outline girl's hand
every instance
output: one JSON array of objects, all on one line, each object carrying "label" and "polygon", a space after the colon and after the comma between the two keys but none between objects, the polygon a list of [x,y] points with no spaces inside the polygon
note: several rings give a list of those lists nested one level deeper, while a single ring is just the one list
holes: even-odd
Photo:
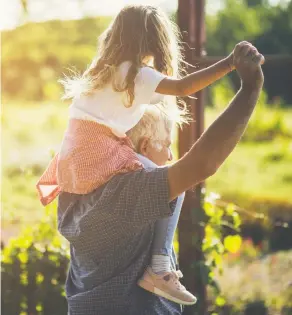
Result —
[{"label": "girl's hand", "polygon": [[250,43],[246,41],[243,41],[237,44],[232,52],[227,58],[230,69],[233,70],[236,68],[236,64],[238,64],[239,60],[240,59],[245,58],[245,61],[251,60],[257,64],[261,65],[264,64],[265,60],[263,56],[264,55],[259,54],[259,53],[255,47]]}]

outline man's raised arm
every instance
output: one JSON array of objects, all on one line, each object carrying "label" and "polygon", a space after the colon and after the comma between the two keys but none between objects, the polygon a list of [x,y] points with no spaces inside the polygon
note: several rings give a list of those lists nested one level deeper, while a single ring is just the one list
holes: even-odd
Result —
[{"label": "man's raised arm", "polygon": [[259,97],[263,82],[263,75],[260,64],[263,63],[264,57],[255,50],[251,53],[247,45],[239,45],[235,47],[234,56],[234,64],[241,79],[241,88],[231,102],[227,108],[200,137],[185,156],[169,167],[168,173],[169,189],[169,199],[172,200],[183,192],[214,174],[230,154],[233,150],[243,134]]}]

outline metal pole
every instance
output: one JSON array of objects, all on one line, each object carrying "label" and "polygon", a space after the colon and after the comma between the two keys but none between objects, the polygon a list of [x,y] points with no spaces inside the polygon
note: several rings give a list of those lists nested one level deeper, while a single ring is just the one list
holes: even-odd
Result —
[{"label": "metal pole", "polygon": [[[204,184],[200,184],[190,191],[186,192],[185,200],[180,218],[178,229],[179,239],[179,259],[180,267],[184,275],[184,283],[188,289],[198,297],[198,301],[197,305],[191,307],[189,306],[184,309],[183,315],[192,315],[196,314],[205,315],[207,311],[206,294],[206,287],[201,276],[200,263],[204,261],[204,256],[201,249],[202,242],[204,235],[204,230],[200,223],[205,220],[201,199],[202,199],[201,190]],[[204,0],[179,0],[178,15],[178,23],[183,35],[183,39],[187,44],[185,48],[186,56],[186,60],[193,65],[195,60],[202,57],[203,53],[203,44],[205,40],[204,15]],[[204,93],[201,91],[194,96],[198,99],[188,99],[186,100],[194,120],[190,125],[179,131],[179,156],[182,157],[191,147],[194,142],[199,138],[203,131],[204,127]],[[193,50],[188,49],[187,46],[195,49]],[[189,68],[188,71],[195,71]]]}]

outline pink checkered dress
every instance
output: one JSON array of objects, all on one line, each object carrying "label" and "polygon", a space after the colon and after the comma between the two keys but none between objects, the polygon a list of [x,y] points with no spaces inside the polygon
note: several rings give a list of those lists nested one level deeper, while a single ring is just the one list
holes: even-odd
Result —
[{"label": "pink checkered dress", "polygon": [[119,138],[113,134],[110,128],[92,121],[76,119],[70,119],[68,128],[65,133],[60,152],[55,155],[46,170],[37,183],[37,188],[40,200],[43,205],[47,205],[55,199],[61,191],[77,194],[87,194],[109,181],[114,175],[137,170],[142,168],[142,164],[138,159],[133,149],[131,142],[127,137],[123,138]]}]

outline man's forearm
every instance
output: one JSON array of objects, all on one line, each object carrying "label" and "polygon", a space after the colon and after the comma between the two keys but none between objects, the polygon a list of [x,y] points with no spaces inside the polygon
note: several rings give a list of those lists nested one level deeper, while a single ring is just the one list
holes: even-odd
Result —
[{"label": "man's forearm", "polygon": [[220,166],[231,153],[243,134],[254,109],[260,93],[261,87],[257,88],[242,88],[236,95],[228,107],[212,124],[202,135],[185,156],[169,167],[168,176],[170,194],[169,197],[171,201],[181,193],[209,177],[213,175]]},{"label": "man's forearm", "polygon": [[[204,158],[204,162],[209,170],[213,173],[217,170],[233,150],[243,134],[257,102],[261,89],[260,87],[256,88],[241,88],[225,111],[220,115],[202,135],[194,146],[194,154],[198,154],[199,151]],[[190,155],[190,161],[192,158]]]}]

